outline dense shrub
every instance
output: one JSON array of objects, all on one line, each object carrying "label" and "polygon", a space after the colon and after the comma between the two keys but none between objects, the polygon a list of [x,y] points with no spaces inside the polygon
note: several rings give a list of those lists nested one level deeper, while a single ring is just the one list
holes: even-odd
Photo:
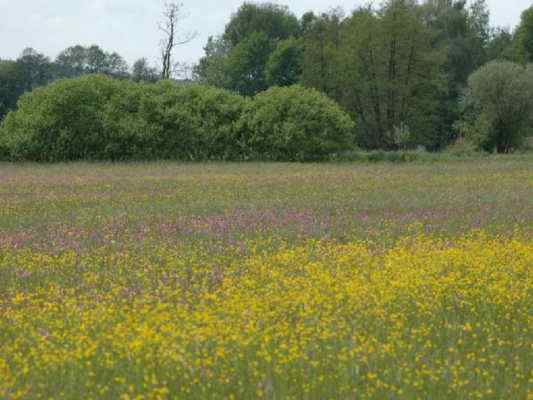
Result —
[{"label": "dense shrub", "polygon": [[105,127],[104,112],[110,100],[120,89],[121,82],[100,76],[88,76],[74,80],[63,80],[35,90],[22,96],[18,103],[18,110],[7,115],[2,125],[0,136],[0,146],[8,149],[10,158],[39,161],[50,161],[100,158],[108,141],[108,133]]},{"label": "dense shrub", "polygon": [[251,158],[282,161],[305,161],[325,159],[333,154],[352,149],[354,141],[354,123],[350,118],[335,102],[324,95],[313,89],[307,89],[300,86],[293,86],[284,88],[276,87],[259,94],[248,104],[239,124],[242,144]]},{"label": "dense shrub", "polygon": [[463,135],[481,149],[491,152],[495,150],[499,153],[507,153],[520,147],[533,129],[533,66],[524,66],[508,62],[492,62],[478,69],[469,79],[467,92],[464,101],[464,118],[458,125]]},{"label": "dense shrub", "polygon": [[240,117],[246,100],[239,96],[223,90],[199,85],[181,86],[168,82],[161,82],[155,85],[145,84],[131,85],[123,95],[112,98],[107,110],[107,121],[115,139],[106,155],[109,159],[165,159],[198,160],[229,159],[237,157],[238,149],[236,145],[235,123]]},{"label": "dense shrub", "polygon": [[164,159],[189,160],[240,160],[253,159],[276,160],[319,160],[352,148],[354,124],[335,102],[316,91],[296,86],[288,88],[274,88],[251,100],[221,89],[197,85],[180,85],[169,81],[153,84],[114,80],[101,76],[86,76],[78,79],[59,81],[24,95],[18,105],[18,110],[9,114],[0,128],[0,157],[15,160],[50,161],[91,160],[141,160]]}]

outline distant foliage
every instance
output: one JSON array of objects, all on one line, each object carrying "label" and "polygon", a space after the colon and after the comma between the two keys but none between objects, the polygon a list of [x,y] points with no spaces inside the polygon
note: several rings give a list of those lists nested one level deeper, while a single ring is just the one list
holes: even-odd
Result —
[{"label": "distant foliage", "polygon": [[149,82],[157,82],[160,78],[161,74],[157,68],[151,66],[146,58],[140,58],[133,64],[132,68],[131,79],[137,82],[142,82],[140,81]]},{"label": "distant foliage", "polygon": [[80,45],[76,45],[63,50],[57,57],[55,61],[56,67],[61,77],[75,77],[87,74],[105,74],[111,76],[123,78],[128,77],[128,63],[116,52],[108,52],[96,45],[85,47]]},{"label": "distant foliage", "polygon": [[320,160],[337,153],[352,149],[354,141],[354,123],[346,113],[332,100],[314,89],[307,89],[300,86],[293,86],[284,88],[276,87],[258,95],[248,105],[239,125],[242,134],[241,139],[246,149],[245,153],[256,159],[302,161]]},{"label": "distant foliage", "polygon": [[62,80],[24,95],[18,105],[18,110],[9,114],[0,128],[0,158],[52,162],[78,160],[143,160],[164,159],[187,160],[232,160],[255,159],[282,160],[318,160],[352,147],[353,123],[334,101],[314,90],[296,86],[288,88],[274,88],[251,100],[225,90],[199,85],[180,85],[166,80],[152,85],[94,75],[71,80]]},{"label": "distant foliage", "polygon": [[16,60],[0,60],[0,122],[8,112],[15,109],[19,98],[25,93],[60,79],[77,77],[89,74],[100,74],[123,79],[130,78],[138,80],[154,80],[153,74],[157,74],[157,70],[149,66],[145,60],[139,60],[136,64],[132,74],[130,76],[128,64],[117,52],[108,52],[95,45],[87,47],[76,45],[62,51],[54,61],[32,48],[26,48]]},{"label": "distant foliage", "polygon": [[276,48],[270,56],[266,65],[266,79],[269,86],[290,86],[298,83],[300,79],[303,69],[302,61],[303,51],[303,45],[299,40],[292,38],[279,42]]},{"label": "distant foliage", "polygon": [[225,61],[226,76],[228,88],[242,95],[252,96],[268,88],[265,67],[268,61],[273,48],[273,44],[266,34],[262,32],[254,32],[234,47]]},{"label": "distant foliage", "polygon": [[19,98],[25,92],[50,83],[56,76],[56,72],[49,58],[31,48],[25,48],[17,60],[13,61],[7,60],[0,60],[0,121],[10,111],[14,109]]},{"label": "distant foliage", "polygon": [[523,144],[524,140],[533,130],[533,66],[526,67],[510,62],[492,62],[478,69],[469,79],[467,93],[464,100],[464,119],[457,125],[465,137],[477,145],[480,149],[502,153],[507,153],[515,150]]},{"label": "distant foliage", "polygon": [[297,18],[286,6],[282,6],[269,2],[257,3],[245,2],[232,17],[230,21],[226,26],[223,36],[232,46],[236,46],[250,35],[254,33],[261,32],[265,34],[270,40],[283,40],[298,34],[299,28],[299,23]]},{"label": "distant foliage", "polygon": [[[200,82],[232,90],[242,95],[252,96],[283,80],[296,81],[293,77],[280,77],[279,74],[286,71],[294,76],[294,62],[299,63],[289,49],[278,48],[278,44],[300,35],[300,25],[297,18],[287,7],[267,2],[258,4],[245,2],[231,18],[225,28],[224,34],[219,37],[210,37],[205,47],[205,55],[199,62],[195,69],[196,77]],[[278,53],[271,61],[271,57],[277,49]]]},{"label": "distant foliage", "polygon": [[16,107],[17,100],[24,91],[25,82],[24,75],[22,70],[15,61],[0,60],[0,121],[8,112]]},{"label": "distant foliage", "polygon": [[533,63],[533,6],[532,6],[525,10],[524,10],[521,16],[521,21],[517,29],[516,34],[515,47],[516,59],[523,63]]}]

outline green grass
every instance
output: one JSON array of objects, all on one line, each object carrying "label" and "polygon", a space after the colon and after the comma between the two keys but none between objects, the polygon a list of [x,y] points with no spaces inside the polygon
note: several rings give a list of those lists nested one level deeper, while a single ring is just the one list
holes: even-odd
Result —
[{"label": "green grass", "polygon": [[[422,225],[427,232],[455,234],[479,228],[495,231],[506,231],[519,227],[531,229],[533,198],[532,156],[511,156],[432,163],[397,164],[387,163],[370,164],[346,163],[316,164],[279,164],[272,163],[218,164],[147,163],[117,164],[84,163],[47,165],[23,164],[0,164],[0,237],[24,237],[28,243],[46,246],[64,237],[65,230],[72,230],[71,240],[83,247],[98,241],[99,232],[113,232],[116,243],[143,230],[150,237],[179,241],[194,238],[233,240],[244,234],[266,234],[291,238],[328,237],[341,240],[406,234],[413,224]],[[205,229],[191,226],[205,223]]]},{"label": "green grass", "polygon": [[0,164],[0,398],[11,399],[230,399],[412,399],[528,398],[531,394],[531,267],[533,260],[533,158],[529,154],[412,162],[337,162],[317,164],[247,163],[146,163]]}]

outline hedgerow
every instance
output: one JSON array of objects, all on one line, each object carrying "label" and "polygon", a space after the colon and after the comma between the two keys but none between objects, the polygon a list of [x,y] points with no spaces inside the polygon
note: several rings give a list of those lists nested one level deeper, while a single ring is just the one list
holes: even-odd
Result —
[{"label": "hedgerow", "polygon": [[239,160],[258,159],[296,161],[320,160],[351,147],[354,124],[335,102],[316,91],[298,86],[272,89],[251,99],[221,89],[198,85],[181,85],[166,80],[156,84],[140,83],[94,75],[68,80],[62,80],[24,95],[18,103],[18,109],[7,116],[0,128],[0,151],[5,159],[53,162],[81,160],[151,160],[164,159],[187,160]]}]

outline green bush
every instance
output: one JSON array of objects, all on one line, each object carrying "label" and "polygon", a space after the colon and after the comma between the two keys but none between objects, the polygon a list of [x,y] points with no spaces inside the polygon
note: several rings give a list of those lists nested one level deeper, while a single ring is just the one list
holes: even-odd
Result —
[{"label": "green bush", "polygon": [[239,123],[240,139],[245,154],[254,159],[282,161],[309,161],[326,159],[334,154],[354,148],[354,123],[350,118],[335,102],[324,95],[313,89],[307,89],[297,85],[283,88],[275,87],[257,95],[247,106]]},{"label": "green bush", "polygon": [[107,159],[169,159],[192,160],[216,160],[236,158],[239,150],[236,144],[235,123],[241,116],[246,100],[242,97],[220,89],[198,85],[180,86],[167,81],[155,85],[147,84],[130,85],[129,91],[119,97],[113,97],[108,107],[107,120],[115,140],[107,153]]},{"label": "green bush", "polygon": [[120,91],[116,95],[111,97],[105,107],[104,116],[106,130],[108,133],[104,151],[101,157],[103,159],[116,161],[123,160],[137,160],[150,159],[151,150],[154,146],[153,143],[158,134],[158,125],[150,123],[141,116],[141,111],[150,106],[152,97],[148,85],[143,83],[135,84],[124,82]]},{"label": "green bush", "polygon": [[7,115],[2,125],[0,136],[0,147],[7,148],[11,160],[56,161],[100,158],[108,140],[108,133],[105,128],[104,111],[111,97],[120,91],[120,82],[101,76],[88,76],[74,80],[63,80],[33,91],[22,96],[18,103],[18,110]]}]

